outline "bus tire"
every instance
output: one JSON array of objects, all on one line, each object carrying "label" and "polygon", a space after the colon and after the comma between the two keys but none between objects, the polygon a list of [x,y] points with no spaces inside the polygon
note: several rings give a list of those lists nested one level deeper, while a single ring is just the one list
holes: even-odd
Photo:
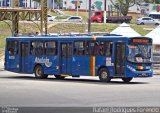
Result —
[{"label": "bus tire", "polygon": [[101,68],[103,69],[100,69],[98,74],[100,81],[105,82],[110,82],[111,78],[109,75],[109,73],[107,69],[105,68]]},{"label": "bus tire", "polygon": [[157,26],[159,26],[159,23],[154,24]]},{"label": "bus tire", "polygon": [[45,79],[49,76],[44,74],[44,71],[42,67],[43,66],[38,65],[35,67],[34,74],[35,72],[35,77],[38,79]]},{"label": "bus tire", "polygon": [[125,83],[129,83],[133,78],[134,77],[125,77],[127,78],[122,78],[122,79]]},{"label": "bus tire", "polygon": [[66,77],[59,75],[55,75],[56,79],[64,79]]}]

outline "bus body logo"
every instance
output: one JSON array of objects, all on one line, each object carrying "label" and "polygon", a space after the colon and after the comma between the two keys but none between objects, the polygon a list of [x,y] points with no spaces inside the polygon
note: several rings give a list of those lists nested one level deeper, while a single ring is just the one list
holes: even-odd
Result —
[{"label": "bus body logo", "polygon": [[48,58],[45,58],[41,57],[43,58],[38,58],[36,57],[34,62],[37,63],[41,63],[45,64],[46,67],[51,67],[52,66],[52,62],[50,62]]}]

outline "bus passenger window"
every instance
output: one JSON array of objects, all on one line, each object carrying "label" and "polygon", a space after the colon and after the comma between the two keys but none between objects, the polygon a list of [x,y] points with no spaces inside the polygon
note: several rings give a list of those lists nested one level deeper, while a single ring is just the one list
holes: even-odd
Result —
[{"label": "bus passenger window", "polygon": [[105,54],[105,42],[101,41],[100,43],[99,54],[99,55],[104,56]]},{"label": "bus passenger window", "polygon": [[31,42],[31,47],[29,48],[31,48],[30,52],[31,50],[31,55],[43,55],[44,51],[43,53],[44,46],[43,48],[43,42],[37,41],[33,41],[35,42]]},{"label": "bus passenger window", "polygon": [[104,52],[105,46],[105,42],[101,41],[102,42],[96,42],[94,50],[94,55],[96,56],[101,55],[99,56],[104,56],[105,54],[105,50]]},{"label": "bus passenger window", "polygon": [[105,55],[109,57],[112,56],[112,46],[113,46],[112,42],[106,42],[106,46]]},{"label": "bus passenger window", "polygon": [[78,41],[74,43],[74,55],[85,55],[85,45],[84,41]]},{"label": "bus passenger window", "polygon": [[47,41],[49,42],[45,42],[45,55],[57,55],[57,45],[55,41]]},{"label": "bus passenger window", "polygon": [[18,53],[18,42],[16,41],[8,41],[7,44],[7,49],[9,53],[9,55],[17,55]]}]

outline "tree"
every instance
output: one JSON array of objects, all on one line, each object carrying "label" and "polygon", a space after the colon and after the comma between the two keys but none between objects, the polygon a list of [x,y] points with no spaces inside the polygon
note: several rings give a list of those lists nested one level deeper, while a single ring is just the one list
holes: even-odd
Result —
[{"label": "tree", "polygon": [[123,16],[127,16],[128,12],[130,7],[134,6],[136,2],[136,0],[116,0],[116,2],[115,2],[112,0],[110,0],[111,2],[114,6],[116,8],[121,11],[121,14],[122,12]]}]

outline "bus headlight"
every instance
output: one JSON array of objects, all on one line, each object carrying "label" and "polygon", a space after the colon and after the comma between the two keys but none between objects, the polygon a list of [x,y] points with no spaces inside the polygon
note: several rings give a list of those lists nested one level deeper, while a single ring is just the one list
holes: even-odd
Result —
[{"label": "bus headlight", "polygon": [[17,65],[17,68],[19,68],[19,65]]},{"label": "bus headlight", "polygon": [[128,65],[127,64],[127,68],[134,72],[136,71],[136,69]]}]

